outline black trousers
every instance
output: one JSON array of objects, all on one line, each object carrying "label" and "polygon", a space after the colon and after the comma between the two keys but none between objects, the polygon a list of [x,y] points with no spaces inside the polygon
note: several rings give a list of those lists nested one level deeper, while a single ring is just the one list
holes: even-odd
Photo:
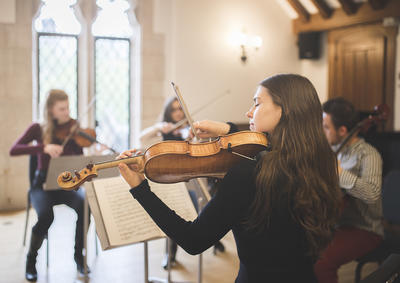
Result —
[{"label": "black trousers", "polygon": [[32,205],[37,213],[38,219],[37,223],[32,227],[32,233],[40,237],[44,237],[46,234],[54,219],[53,206],[61,204],[64,204],[75,210],[77,215],[75,239],[75,255],[82,255],[83,243],[83,231],[84,209],[85,192],[83,188],[81,188],[77,191],[49,190],[50,191],[43,190],[43,180],[45,180],[45,172],[41,171],[37,171],[35,175],[30,192],[30,197]]}]

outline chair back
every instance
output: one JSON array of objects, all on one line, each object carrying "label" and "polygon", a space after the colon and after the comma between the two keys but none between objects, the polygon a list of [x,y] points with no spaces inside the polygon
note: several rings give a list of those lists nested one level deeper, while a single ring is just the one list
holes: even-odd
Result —
[{"label": "chair back", "polygon": [[380,132],[365,136],[365,140],[369,143],[373,145],[379,152],[383,160],[383,178],[391,171],[395,169],[400,170],[400,132]]},{"label": "chair back", "polygon": [[382,201],[383,213],[384,221],[383,221],[385,232],[385,242],[384,240],[385,245],[390,252],[400,253],[400,170],[391,170],[384,179],[382,190]]},{"label": "chair back", "polygon": [[33,182],[35,176],[35,172],[37,168],[37,159],[38,159],[36,154],[32,155],[30,155],[29,160],[29,180],[30,188],[32,188]]},{"label": "chair back", "polygon": [[383,181],[382,192],[382,199],[383,213],[384,219],[394,224],[400,225],[400,170],[391,170],[385,177]]}]

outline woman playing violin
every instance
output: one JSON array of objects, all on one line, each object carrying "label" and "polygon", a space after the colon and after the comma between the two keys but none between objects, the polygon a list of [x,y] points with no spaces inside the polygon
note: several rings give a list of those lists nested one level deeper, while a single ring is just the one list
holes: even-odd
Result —
[{"label": "woman playing violin", "polygon": [[[259,154],[254,160],[245,159],[238,165],[230,169],[221,182],[217,193],[193,222],[182,219],[151,192],[148,182],[143,175],[137,172],[137,166],[120,163],[119,168],[122,175],[130,186],[132,195],[145,209],[160,228],[190,254],[200,254],[232,229],[235,238],[240,264],[236,282],[316,282],[313,265],[321,250],[329,243],[339,212],[341,195],[338,183],[336,159],[325,137],[322,127],[322,114],[321,105],[316,92],[309,80],[299,75],[283,74],[270,77],[261,82],[253,98],[254,104],[246,114],[250,120],[250,130],[267,133],[270,144],[270,151]],[[194,127],[201,137],[219,136],[230,133],[232,129],[230,124],[211,121],[195,122]],[[121,158],[131,156],[136,150],[128,150],[120,155]]]},{"label": "woman playing violin", "polygon": [[[143,145],[148,145],[155,141],[154,138],[161,136],[163,141],[169,140],[182,141],[189,137],[189,130],[186,123],[182,123],[185,118],[184,112],[183,112],[178,100],[176,97],[171,97],[166,102],[162,116],[162,122],[157,123],[153,126],[142,131],[140,139],[143,147]],[[162,265],[164,269],[168,269],[168,259],[170,262],[172,267],[174,267],[176,263],[177,243],[171,239],[167,243],[170,247],[166,246],[166,254],[163,260]],[[221,242],[217,241],[215,245],[215,250],[223,251],[224,247]],[[196,207],[197,207],[197,201],[195,193],[190,190],[190,195]],[[169,249],[172,253],[168,254]]]},{"label": "woman playing violin", "polygon": [[162,115],[162,121],[157,123],[150,127],[143,130],[140,136],[140,140],[143,148],[147,147],[154,143],[159,141],[172,140],[183,140],[187,138],[189,132],[187,128],[187,123],[183,123],[180,127],[176,127],[184,120],[185,116],[178,101],[176,97],[172,97],[166,101]]},{"label": "woman playing violin", "polygon": [[[84,273],[83,257],[82,253],[83,245],[83,223],[84,201],[84,191],[81,189],[77,191],[70,192],[58,190],[51,190],[47,191],[43,190],[43,184],[45,181],[50,158],[54,158],[63,155],[79,155],[83,154],[82,147],[77,144],[74,139],[69,139],[62,147],[64,141],[60,136],[66,136],[70,129],[75,124],[75,120],[71,119],[69,112],[69,106],[68,95],[62,90],[53,89],[49,93],[46,102],[44,112],[44,124],[35,123],[31,124],[23,134],[17,140],[10,149],[10,156],[28,154],[37,156],[37,169],[29,192],[30,196],[31,202],[37,213],[38,217],[37,223],[33,226],[29,250],[27,255],[26,268],[26,279],[29,281],[36,281],[37,277],[36,262],[37,252],[40,247],[47,232],[54,218],[53,209],[53,205],[65,204],[74,209],[77,215],[75,242],[75,251],[74,258],[76,262],[78,271]],[[35,140],[35,144],[31,143]]]}]

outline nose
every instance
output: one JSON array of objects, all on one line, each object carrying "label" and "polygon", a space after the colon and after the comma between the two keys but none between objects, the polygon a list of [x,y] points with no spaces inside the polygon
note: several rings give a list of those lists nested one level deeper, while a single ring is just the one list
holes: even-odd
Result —
[{"label": "nose", "polygon": [[253,116],[254,107],[252,107],[246,112],[246,116],[249,118],[252,118]]}]

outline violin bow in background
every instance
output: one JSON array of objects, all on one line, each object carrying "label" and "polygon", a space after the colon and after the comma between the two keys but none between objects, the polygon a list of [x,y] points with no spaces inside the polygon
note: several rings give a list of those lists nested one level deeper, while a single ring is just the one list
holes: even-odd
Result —
[{"label": "violin bow in background", "polygon": [[189,124],[193,134],[194,135],[196,140],[198,141],[200,140],[193,126],[193,119],[192,119],[185,103],[178,87],[178,86],[171,82],[171,84],[177,96],[179,102],[181,106],[187,120],[187,121]]},{"label": "violin bow in background", "polygon": [[[193,139],[197,142],[202,142],[202,141],[198,136],[193,126],[193,119],[192,119],[185,103],[178,87],[178,86],[171,82],[171,86],[172,85],[177,96],[179,102],[186,117],[192,131],[195,138]],[[229,152],[233,154],[249,160],[255,161],[256,159],[239,153],[231,150],[228,150]]]},{"label": "violin bow in background", "polygon": [[[201,106],[192,112],[192,115],[194,115],[198,113],[204,109],[217,101],[222,98],[231,93],[229,89],[227,90],[225,90],[221,95],[216,97],[217,98],[213,98],[206,103]],[[171,132],[175,130],[180,127],[186,123],[187,123],[187,119],[185,116],[185,118],[176,123],[172,129],[169,131]]]}]

